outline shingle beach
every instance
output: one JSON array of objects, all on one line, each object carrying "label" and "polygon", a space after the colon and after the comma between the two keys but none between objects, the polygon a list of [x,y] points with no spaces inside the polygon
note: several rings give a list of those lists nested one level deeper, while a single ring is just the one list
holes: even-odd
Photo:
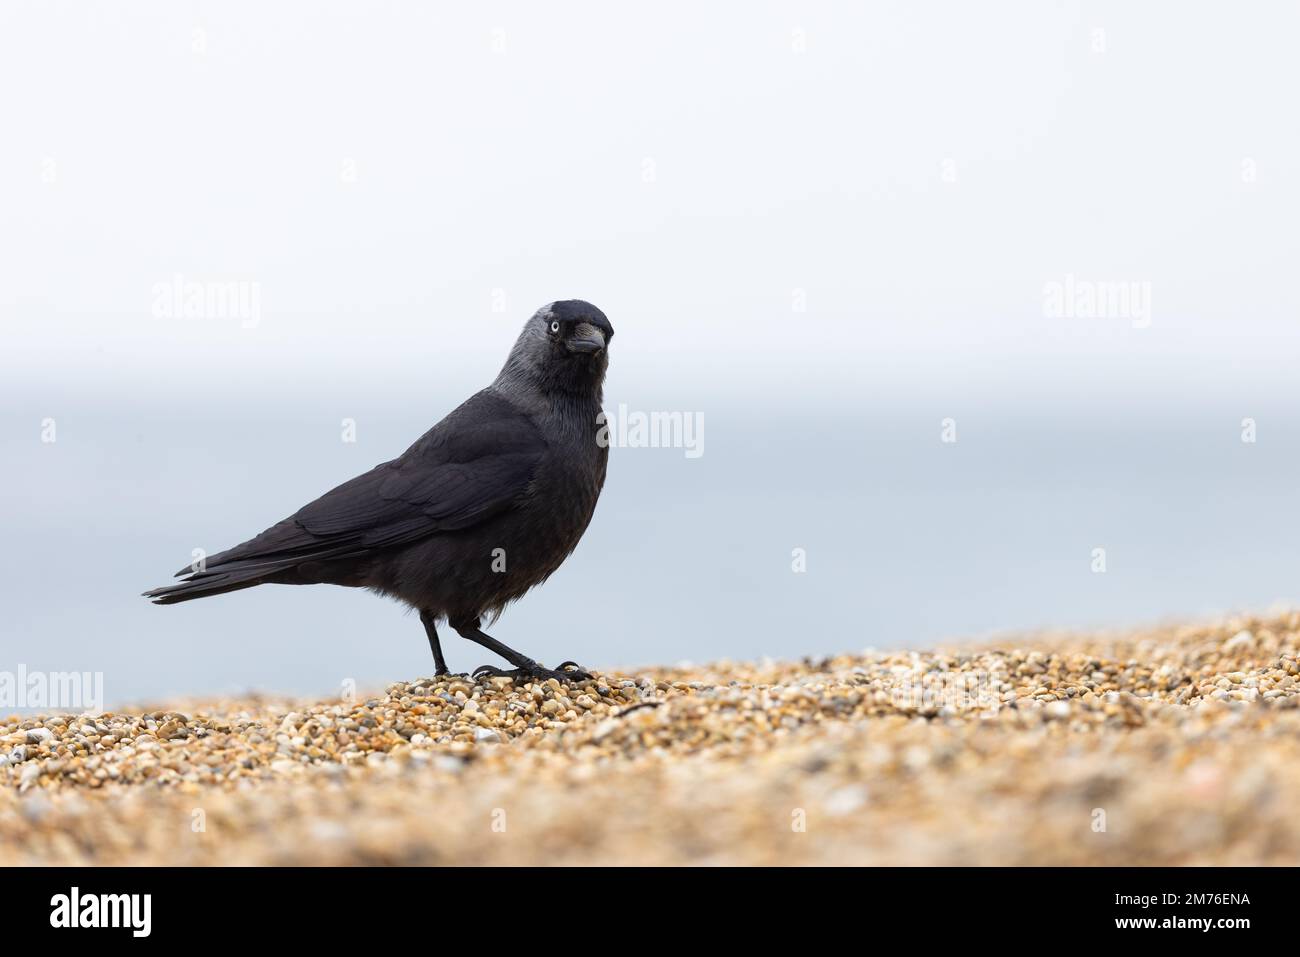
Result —
[{"label": "shingle beach", "polygon": [[1300,855],[1300,612],[1098,636],[1045,636],[931,652],[884,652],[796,662],[729,663],[606,674],[573,685],[448,677],[413,679],[356,701],[200,700],[95,716],[9,717],[0,722],[0,865],[81,864],[1298,864]]}]

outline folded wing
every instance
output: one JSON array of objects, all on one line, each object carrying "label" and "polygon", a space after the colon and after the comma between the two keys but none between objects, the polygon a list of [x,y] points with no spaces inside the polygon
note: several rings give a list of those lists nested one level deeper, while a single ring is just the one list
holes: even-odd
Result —
[{"label": "folded wing", "polygon": [[185,581],[144,593],[159,603],[171,603],[256,585],[267,578],[306,562],[357,559],[441,533],[472,527],[514,506],[526,495],[534,473],[548,447],[530,418],[511,403],[485,391],[467,401],[400,456],[340,485],[252,539],[207,559],[201,572],[187,566],[178,573]]}]

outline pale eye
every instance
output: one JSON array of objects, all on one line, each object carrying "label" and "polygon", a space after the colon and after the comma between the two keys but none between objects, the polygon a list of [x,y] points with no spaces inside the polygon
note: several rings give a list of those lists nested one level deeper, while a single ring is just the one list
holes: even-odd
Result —
[{"label": "pale eye", "polygon": [[560,329],[560,323],[557,321],[553,321],[550,326],[550,330],[552,334],[557,334]]}]

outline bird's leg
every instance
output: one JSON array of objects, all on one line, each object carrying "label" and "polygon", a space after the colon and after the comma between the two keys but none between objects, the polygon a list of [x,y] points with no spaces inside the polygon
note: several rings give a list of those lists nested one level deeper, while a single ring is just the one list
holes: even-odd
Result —
[{"label": "bird's leg", "polygon": [[480,645],[501,656],[516,667],[511,671],[503,670],[490,665],[481,666],[472,672],[473,676],[506,677],[517,678],[524,677],[545,679],[552,678],[568,681],[590,680],[592,676],[573,662],[565,662],[556,670],[546,668],[536,661],[512,649],[483,632],[480,628],[478,619],[464,622],[452,622],[452,627],[463,637]]},{"label": "bird's leg", "polygon": [[436,675],[449,674],[435,627],[435,615],[426,610],[420,610],[420,619],[424,627],[435,662]]}]

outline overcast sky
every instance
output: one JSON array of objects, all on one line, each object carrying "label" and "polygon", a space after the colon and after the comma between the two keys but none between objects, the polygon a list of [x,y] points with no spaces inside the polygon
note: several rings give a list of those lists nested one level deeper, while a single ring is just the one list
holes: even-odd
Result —
[{"label": "overcast sky", "polygon": [[[235,382],[247,393],[296,383],[456,393],[491,376],[527,314],[550,299],[581,296],[603,307],[619,332],[610,394],[674,407],[717,394],[837,402],[885,390],[1100,398],[1128,394],[1176,405],[1208,390],[1292,393],[1300,297],[1294,278],[1300,127],[1294,121],[1296,4],[1149,3],[656,4],[629,11],[604,4],[229,3],[96,5],[9,2],[0,7],[0,210],[0,301],[5,329],[0,371],[7,381],[141,395]],[[1148,283],[1151,322],[1044,315],[1044,285],[1065,279]],[[259,323],[156,318],[154,288],[179,276],[196,283],[242,282],[259,296]]]}]

